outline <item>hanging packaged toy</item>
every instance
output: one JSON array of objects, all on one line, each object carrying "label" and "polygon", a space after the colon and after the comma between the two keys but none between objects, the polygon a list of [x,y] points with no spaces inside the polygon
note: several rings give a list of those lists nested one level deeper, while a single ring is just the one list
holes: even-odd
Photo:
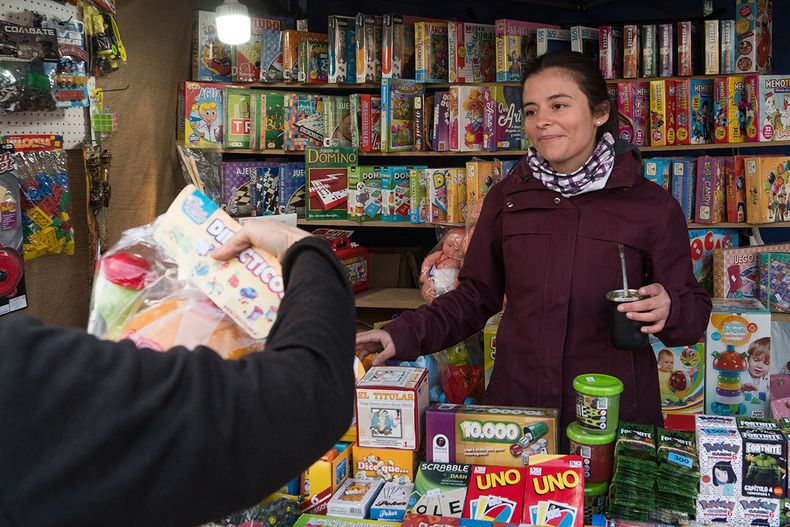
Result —
[{"label": "hanging packaged toy", "polygon": [[27,307],[23,267],[22,246],[22,223],[19,188],[14,173],[13,147],[9,145],[0,145],[0,315],[6,314]]},{"label": "hanging packaged toy", "polygon": [[43,27],[54,30],[57,36],[58,54],[57,74],[55,78],[55,94],[56,104],[58,108],[87,107],[89,96],[87,86],[88,78],[86,73],[88,57],[84,41],[84,24],[80,21],[72,19],[62,21],[55,18],[48,18],[43,21]]},{"label": "hanging packaged toy", "polygon": [[120,37],[120,33],[112,15],[100,13],[96,8],[87,5],[82,8],[85,22],[85,32],[89,39],[88,43],[92,60],[89,69],[92,75],[104,75],[117,70],[121,61],[126,62],[126,52]]},{"label": "hanging packaged toy", "polygon": [[153,224],[126,231],[119,242],[99,260],[93,289],[88,331],[98,337],[112,340],[131,339],[137,346],[163,351],[179,345],[192,349],[199,345],[207,346],[226,359],[235,359],[264,348],[265,338],[274,321],[283,286],[279,263],[270,255],[262,255],[249,249],[227,262],[216,261],[207,254],[228,239],[239,226],[194,187],[186,187],[166,213]]},{"label": "hanging packaged toy", "polygon": [[74,254],[74,235],[71,217],[71,200],[66,165],[67,158],[64,150],[52,151],[27,151],[14,154],[17,170],[16,174],[23,197],[23,215],[25,258],[29,260],[47,254]]},{"label": "hanging packaged toy", "polygon": [[431,303],[436,297],[457,287],[459,274],[464,254],[462,246],[465,233],[463,228],[451,228],[444,235],[434,248],[423,261],[419,278],[421,293],[426,302]]},{"label": "hanging packaged toy", "polygon": [[56,102],[53,95],[56,63],[38,60],[28,62],[1,60],[0,65],[0,113],[6,113],[28,111],[54,111],[56,107]]}]

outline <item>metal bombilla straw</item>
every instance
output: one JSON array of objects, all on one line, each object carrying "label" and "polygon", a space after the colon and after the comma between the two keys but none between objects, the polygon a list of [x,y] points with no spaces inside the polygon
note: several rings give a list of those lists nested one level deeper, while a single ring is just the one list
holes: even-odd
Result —
[{"label": "metal bombilla straw", "polygon": [[627,277],[625,256],[623,243],[619,243],[618,246],[619,253],[622,271],[623,289],[623,298],[627,298],[629,294],[628,282]]}]

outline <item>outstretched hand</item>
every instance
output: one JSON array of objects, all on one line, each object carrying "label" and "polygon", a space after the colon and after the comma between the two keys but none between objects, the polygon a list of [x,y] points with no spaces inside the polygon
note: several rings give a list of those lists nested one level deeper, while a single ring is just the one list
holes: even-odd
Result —
[{"label": "outstretched hand", "polygon": [[360,360],[372,353],[376,354],[372,362],[376,366],[382,365],[388,360],[394,357],[396,352],[394,343],[389,333],[383,330],[373,330],[364,332],[357,333],[355,352]]}]

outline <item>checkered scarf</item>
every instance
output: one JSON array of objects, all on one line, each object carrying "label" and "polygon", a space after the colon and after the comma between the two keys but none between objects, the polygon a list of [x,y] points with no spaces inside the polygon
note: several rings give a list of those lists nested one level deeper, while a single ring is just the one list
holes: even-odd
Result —
[{"label": "checkered scarf", "polygon": [[607,132],[602,136],[590,158],[581,167],[571,174],[560,173],[551,168],[548,162],[542,158],[535,148],[531,146],[527,154],[528,164],[534,177],[540,181],[550,190],[561,193],[565,197],[573,196],[586,192],[603,188],[603,184],[594,185],[599,182],[604,183],[613,169],[615,157],[613,136]]}]

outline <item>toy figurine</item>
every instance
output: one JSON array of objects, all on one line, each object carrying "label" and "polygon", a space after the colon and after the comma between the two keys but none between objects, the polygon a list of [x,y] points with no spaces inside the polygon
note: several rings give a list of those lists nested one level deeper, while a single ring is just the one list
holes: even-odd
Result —
[{"label": "toy figurine", "polygon": [[743,391],[741,385],[741,372],[747,370],[746,353],[737,354],[733,345],[727,345],[727,349],[723,353],[714,352],[713,368],[719,372],[716,387],[716,399],[712,405],[712,412],[717,415],[742,415],[746,413],[746,407],[743,401]]},{"label": "toy figurine", "polygon": [[102,258],[99,264],[93,291],[91,315],[88,325],[88,332],[116,341],[120,334],[121,326],[133,310],[137,307],[146,286],[150,285],[157,277],[147,260],[138,254],[126,252],[119,252]]},{"label": "toy figurine", "polygon": [[773,488],[780,485],[782,480],[782,469],[775,458],[765,453],[761,453],[752,457],[751,462],[744,480],[744,485],[755,485]]}]

